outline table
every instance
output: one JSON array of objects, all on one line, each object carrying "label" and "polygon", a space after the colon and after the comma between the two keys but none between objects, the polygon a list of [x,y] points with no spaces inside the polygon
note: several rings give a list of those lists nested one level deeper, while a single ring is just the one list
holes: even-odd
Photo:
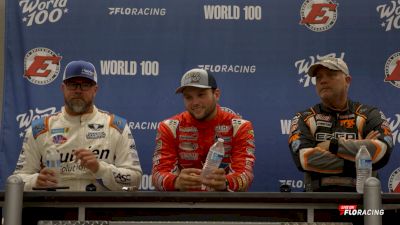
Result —
[{"label": "table", "polygon": [[[62,214],[69,219],[86,220],[123,220],[192,221],[204,220],[209,221],[219,220],[240,221],[289,221],[310,222],[319,221],[328,215],[345,222],[350,220],[356,225],[361,218],[352,218],[339,216],[338,205],[358,205],[362,209],[363,199],[362,194],[352,193],[319,193],[301,192],[293,193],[259,192],[232,193],[226,192],[73,192],[35,191],[33,192],[24,192],[23,201],[23,219],[32,209],[34,215],[46,208],[47,215],[42,213],[43,219],[57,213]],[[382,193],[382,202],[386,217],[395,217],[399,222],[400,214],[400,194],[390,193]],[[4,192],[0,192],[0,206],[4,205]],[[385,212],[390,211],[390,216]]]}]

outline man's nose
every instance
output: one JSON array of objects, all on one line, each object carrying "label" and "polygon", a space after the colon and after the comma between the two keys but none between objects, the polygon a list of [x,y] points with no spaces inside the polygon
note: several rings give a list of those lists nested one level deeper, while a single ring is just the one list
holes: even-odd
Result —
[{"label": "man's nose", "polygon": [[319,83],[326,83],[328,80],[328,76],[326,75],[321,75],[318,80]]},{"label": "man's nose", "polygon": [[199,103],[199,98],[195,97],[192,99],[192,105],[198,105]]},{"label": "man's nose", "polygon": [[75,94],[77,94],[81,95],[83,91],[79,85],[74,91]]}]

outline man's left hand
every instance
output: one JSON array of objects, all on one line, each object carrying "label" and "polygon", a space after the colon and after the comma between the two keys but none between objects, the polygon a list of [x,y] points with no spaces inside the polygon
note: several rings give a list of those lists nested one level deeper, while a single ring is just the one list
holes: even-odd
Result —
[{"label": "man's left hand", "polygon": [[227,190],[226,181],[226,177],[225,170],[221,168],[214,170],[211,174],[206,177],[207,178],[202,180],[203,184],[215,190],[216,191],[223,191]]},{"label": "man's left hand", "polygon": [[99,163],[97,159],[96,155],[93,154],[93,152],[87,149],[79,149],[74,151],[74,154],[76,158],[75,160],[77,163],[80,159],[80,165],[85,167],[91,171],[91,172],[95,173],[98,171],[99,167]]}]

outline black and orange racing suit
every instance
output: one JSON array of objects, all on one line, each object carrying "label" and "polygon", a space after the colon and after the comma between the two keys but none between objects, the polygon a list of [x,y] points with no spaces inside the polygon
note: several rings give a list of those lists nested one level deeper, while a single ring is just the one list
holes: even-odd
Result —
[{"label": "black and orange racing suit", "polygon": [[[373,176],[377,175],[376,171],[386,165],[389,159],[393,146],[393,141],[391,131],[388,123],[383,113],[376,108],[348,100],[348,109],[342,112],[334,111],[320,104],[302,112],[297,113],[291,122],[291,126],[289,138],[289,146],[298,170],[305,171],[305,185],[306,191],[355,191],[355,156],[358,150],[361,145],[366,145],[371,156],[373,164]],[[338,141],[338,150],[336,154],[332,153],[326,149],[317,146],[317,144],[331,139],[335,137]],[[379,136],[375,139],[364,139],[372,131],[379,131]]]},{"label": "black and orange racing suit", "polygon": [[240,117],[224,110],[219,106],[217,106],[217,114],[215,118],[209,121],[199,121],[194,118],[186,111],[160,123],[156,138],[156,146],[153,158],[152,181],[157,190],[170,191],[176,191],[174,183],[181,170],[185,168],[202,168],[211,145],[219,138],[224,139],[225,154],[220,167],[225,169],[227,175],[228,191],[246,191],[252,182],[253,178],[253,170],[255,159],[254,153],[255,149],[253,128],[251,122],[240,118]]}]

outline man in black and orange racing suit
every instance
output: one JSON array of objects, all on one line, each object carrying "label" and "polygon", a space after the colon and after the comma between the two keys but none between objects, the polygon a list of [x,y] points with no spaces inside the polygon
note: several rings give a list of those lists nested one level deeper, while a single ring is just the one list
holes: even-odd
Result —
[{"label": "man in black and orange racing suit", "polygon": [[366,145],[371,156],[373,164],[373,176],[377,176],[377,170],[385,166],[389,159],[393,146],[392,134],[384,114],[376,108],[352,101],[347,98],[348,88],[351,80],[346,63],[341,58],[328,58],[320,61],[311,66],[308,73],[312,77],[316,76],[316,88],[322,102],[304,111],[297,113],[292,120],[289,139],[289,146],[296,165],[298,169],[305,172],[305,185],[306,191],[355,191],[355,179],[356,175],[355,162],[355,157],[361,145]]},{"label": "man in black and orange racing suit", "polygon": [[[200,69],[192,69],[182,76],[181,86],[175,91],[183,95],[186,111],[161,122],[158,131],[156,139],[156,147],[153,158],[152,181],[157,190],[166,191],[200,191],[202,185],[208,186],[207,190],[222,191],[247,191],[253,181],[253,170],[255,158],[254,153],[255,149],[253,128],[251,122],[243,119],[236,115],[225,110],[217,104],[220,94],[214,77],[207,71]],[[201,171],[210,147],[214,144],[218,137],[224,139],[225,154],[220,167],[211,174],[205,182],[200,177]]]}]

